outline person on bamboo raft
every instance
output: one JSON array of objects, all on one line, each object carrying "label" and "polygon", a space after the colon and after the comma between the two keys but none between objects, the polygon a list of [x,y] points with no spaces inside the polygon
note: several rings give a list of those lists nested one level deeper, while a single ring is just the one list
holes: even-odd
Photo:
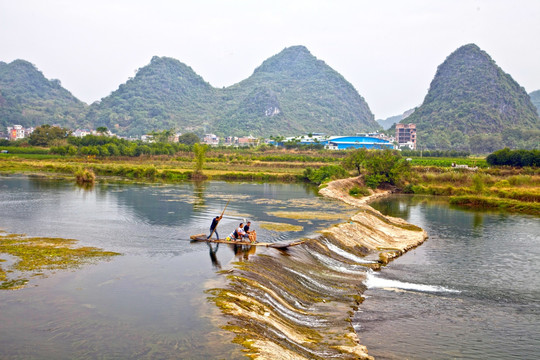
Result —
[{"label": "person on bamboo raft", "polygon": [[250,227],[251,223],[252,222],[248,221],[247,222],[243,229],[245,233],[244,237],[248,238],[251,242],[256,242],[256,233],[253,229],[253,231],[250,231]]},{"label": "person on bamboo raft", "polygon": [[216,216],[212,221],[210,228],[210,233],[207,238],[208,241],[214,232],[216,235],[216,237],[219,241],[219,236],[217,232],[217,226],[219,222],[222,218],[222,216]]},{"label": "person on bamboo raft", "polygon": [[233,231],[226,239],[228,241],[241,241],[246,234],[244,230],[244,224],[242,223],[240,223],[238,228]]}]

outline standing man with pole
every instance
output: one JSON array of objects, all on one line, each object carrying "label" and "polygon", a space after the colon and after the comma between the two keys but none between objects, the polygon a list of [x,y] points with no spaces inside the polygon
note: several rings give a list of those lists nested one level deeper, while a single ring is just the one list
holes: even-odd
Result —
[{"label": "standing man with pole", "polygon": [[207,238],[208,241],[214,232],[215,232],[217,238],[219,241],[219,236],[217,232],[217,227],[219,223],[219,222],[223,217],[226,207],[227,207],[230,200],[229,200],[223,210],[220,216],[216,216],[212,221],[210,228],[210,233]]}]

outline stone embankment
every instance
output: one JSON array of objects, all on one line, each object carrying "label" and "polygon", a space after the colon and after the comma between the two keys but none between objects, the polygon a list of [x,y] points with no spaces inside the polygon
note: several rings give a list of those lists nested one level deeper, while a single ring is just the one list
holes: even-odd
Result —
[{"label": "stone embankment", "polygon": [[225,272],[227,276],[226,285],[211,287],[208,291],[209,297],[227,317],[227,323],[224,327],[235,334],[234,342],[244,345],[244,354],[251,359],[286,360],[318,360],[337,358],[345,360],[372,359],[366,347],[361,344],[353,327],[351,316],[361,303],[367,268],[378,269],[392,259],[423,242],[428,237],[425,231],[400,219],[386,216],[367,205],[369,201],[389,193],[378,191],[367,197],[357,199],[349,195],[349,190],[356,185],[361,185],[361,179],[354,178],[335,181],[319,191],[322,195],[340,200],[358,207],[359,211],[346,222],[321,231],[321,236],[307,241],[301,246],[294,247],[285,252],[265,251],[247,261],[237,262]]},{"label": "stone embankment", "polygon": [[424,230],[401,219],[383,215],[378,211],[369,206],[368,203],[378,198],[389,195],[392,191],[386,190],[377,190],[369,196],[358,198],[349,195],[349,190],[355,186],[363,186],[361,177],[335,180],[319,191],[322,196],[338,199],[348,204],[358,207],[360,211],[352,217],[348,223],[343,223],[323,231],[324,236],[330,236],[349,247],[362,249],[364,253],[379,251],[380,263],[385,264],[390,260],[419,245],[427,239],[428,235]]}]

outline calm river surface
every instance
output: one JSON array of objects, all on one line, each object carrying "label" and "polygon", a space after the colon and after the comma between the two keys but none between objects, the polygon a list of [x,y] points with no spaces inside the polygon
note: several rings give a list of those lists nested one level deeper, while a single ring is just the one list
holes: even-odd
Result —
[{"label": "calm river surface", "polygon": [[[188,235],[207,232],[212,217],[220,214],[229,199],[226,215],[218,227],[221,238],[227,236],[244,217],[251,220],[260,240],[269,241],[289,240],[313,236],[315,231],[348,219],[352,209],[314,195],[313,189],[300,185],[278,184],[249,184],[214,182],[167,185],[99,184],[92,190],[83,190],[68,182],[20,176],[0,176],[0,228],[9,233],[24,233],[30,236],[73,238],[80,241],[80,246],[95,246],[123,254],[110,260],[87,265],[75,270],[59,271],[44,278],[31,278],[26,288],[16,291],[0,291],[0,359],[94,359],[98,358],[235,359],[243,358],[241,346],[231,343],[233,336],[220,328],[222,316],[214,304],[207,301],[206,286],[215,281],[217,287],[226,278],[217,272],[235,261],[248,261],[255,248],[248,254],[236,251],[233,245],[225,244],[209,246],[205,243],[190,243]],[[330,211],[343,213],[342,219],[303,221],[277,217],[269,213],[276,211]],[[260,229],[259,224],[264,221],[304,226],[302,231],[282,232]],[[279,250],[256,248],[257,254]]]},{"label": "calm river surface", "polygon": [[[218,215],[229,200],[226,216],[219,225],[220,236],[225,237],[244,217],[253,221],[260,241],[279,241],[318,236],[316,231],[347,220],[356,211],[342,203],[316,196],[311,188],[295,184],[265,184],[210,182],[168,185],[98,184],[91,190],[83,190],[66,181],[20,176],[2,176],[0,180],[0,228],[9,233],[24,233],[30,236],[73,238],[79,240],[81,246],[95,246],[123,254],[108,260],[32,278],[25,289],[14,291],[0,291],[0,359],[243,359],[242,346],[232,343],[233,335],[221,329],[226,320],[214,303],[208,301],[208,288],[224,286],[227,279],[219,270],[229,270],[233,263],[255,259],[254,254],[270,254],[280,263],[286,263],[287,254],[274,249],[235,249],[234,245],[222,244],[190,243],[188,235],[206,232],[212,217]],[[427,230],[430,236],[426,243],[392,262],[377,273],[368,271],[366,297],[353,322],[362,342],[377,359],[535,359],[540,357],[540,222],[535,217],[462,211],[427,198],[397,197],[373,204],[384,213],[403,218]],[[262,222],[301,225],[303,230],[281,232],[260,228]],[[284,212],[333,215],[307,221],[288,216]],[[308,270],[299,281],[307,284],[312,291],[323,279],[310,281]]]},{"label": "calm river surface", "polygon": [[361,342],[368,347],[369,353],[379,359],[539,359],[540,354],[540,222],[538,218],[528,216],[466,211],[452,208],[429,199],[403,196],[386,199],[371,205],[384,213],[402,218],[425,229],[430,237],[423,245],[399,258],[378,273],[369,277],[366,298],[355,320]]}]

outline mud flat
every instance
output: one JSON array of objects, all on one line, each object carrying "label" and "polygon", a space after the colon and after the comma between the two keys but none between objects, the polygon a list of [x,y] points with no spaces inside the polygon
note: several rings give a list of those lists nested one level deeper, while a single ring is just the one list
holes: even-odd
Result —
[{"label": "mud flat", "polygon": [[270,250],[232,264],[223,273],[225,277],[221,284],[214,283],[208,291],[209,298],[226,316],[227,324],[221,326],[235,334],[235,342],[243,345],[246,356],[255,359],[372,359],[365,346],[361,345],[351,322],[354,312],[362,301],[366,272],[372,269],[376,270],[392,259],[423,242],[428,234],[422,229],[397,218],[384,216],[367,204],[376,197],[386,196],[389,192],[377,192],[368,197],[357,199],[348,194],[350,188],[358,184],[358,178],[333,181],[319,192],[324,196],[341,200],[360,209],[346,222],[321,231],[321,235],[285,252]]}]

